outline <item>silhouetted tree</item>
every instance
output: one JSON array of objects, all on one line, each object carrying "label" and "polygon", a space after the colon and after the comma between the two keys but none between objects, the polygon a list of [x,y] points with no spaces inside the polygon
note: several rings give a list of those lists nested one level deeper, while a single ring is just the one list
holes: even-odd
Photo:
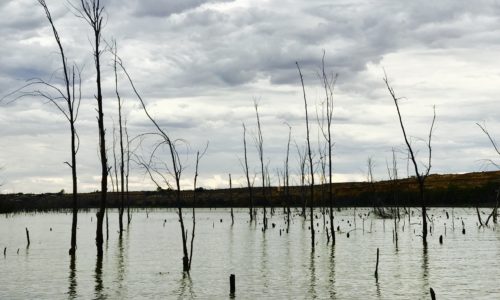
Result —
[{"label": "silhouetted tree", "polygon": [[96,244],[98,256],[102,256],[103,252],[102,246],[103,244],[103,234],[102,230],[104,217],[106,209],[108,168],[106,153],[105,130],[104,123],[103,100],[101,82],[101,64],[100,60],[102,52],[101,47],[103,19],[103,14],[104,8],[101,4],[100,0],[80,0],[80,7],[74,7],[81,18],[85,20],[92,29],[93,37],[93,47],[94,63],[96,71],[96,85],[97,93],[95,96],[97,102],[99,141],[99,151],[101,163],[101,199],[99,209],[97,213]]},{"label": "silhouetted tree", "polygon": [[309,124],[308,110],[307,101],[304,83],[302,74],[298,62],[296,64],[299,74],[301,82],[305,109],[306,123],[306,131],[307,151],[309,162],[311,179],[310,180],[310,201],[309,205],[310,209],[310,220],[311,240],[312,250],[314,250],[315,242],[314,218],[313,210],[314,192],[314,168],[310,143]]},{"label": "silhouetted tree", "polygon": [[289,228],[290,220],[290,196],[289,175],[289,155],[290,151],[291,133],[291,125],[287,124],[289,131],[287,145],[287,149],[285,162],[284,171],[284,176],[283,181],[285,193],[286,208],[287,220],[287,228]]},{"label": "silhouetted tree", "polygon": [[248,161],[247,154],[246,133],[246,127],[244,123],[242,123],[243,131],[244,156],[244,165],[242,162],[242,166],[244,170],[247,182],[248,191],[249,195],[249,207],[250,221],[253,221],[254,212],[253,211],[253,183],[251,183],[249,174]]},{"label": "silhouetted tree", "polygon": [[[185,228],[182,212],[181,191],[180,182],[183,169],[176,143],[180,140],[172,140],[170,136],[158,124],[148,111],[144,101],[135,86],[129,74],[121,61],[118,59],[118,63],[125,74],[146,115],[156,129],[156,132],[147,134],[159,137],[159,141],[155,145],[148,161],[142,164],[146,169],[154,183],[160,188],[161,188],[160,184],[154,178],[153,174],[160,176],[165,183],[170,186],[168,178],[154,165],[153,160],[162,147],[166,147],[169,153],[171,162],[171,167],[167,170],[173,178],[175,182],[175,194],[178,212],[179,221],[181,230],[183,253],[183,269],[186,273],[190,271],[190,257],[187,245],[187,232]],[[162,165],[166,165],[163,161]]]},{"label": "silhouetted tree", "polygon": [[[497,224],[498,208],[499,205],[500,187],[497,191],[496,198],[496,202],[495,206],[485,222],[486,227],[487,226],[491,217],[493,217],[493,222]],[[500,155],[500,151],[495,141],[491,136],[486,127],[478,123],[475,124],[483,131],[483,132],[488,138],[494,149],[497,154]],[[499,165],[492,160],[488,160],[491,164],[500,169],[500,165]],[[476,209],[481,226],[482,225],[481,218],[480,216],[478,207],[476,205]]]},{"label": "silhouetted tree", "polygon": [[[112,50],[114,57],[114,63],[113,65],[114,69],[115,89],[115,93],[117,98],[118,106],[118,117],[119,135],[120,157],[120,162],[119,166],[120,172],[120,187],[117,183],[117,190],[119,194],[120,199],[119,214],[119,236],[122,237],[123,229],[123,219],[125,200],[125,161],[124,134],[123,122],[122,117],[122,102],[119,91],[118,86],[117,58],[117,46],[115,41]],[[115,155],[115,174],[116,172],[116,157]],[[129,215],[129,208],[127,212]]]},{"label": "silhouetted tree", "polygon": [[37,90],[29,92],[23,92],[20,97],[31,95],[38,96],[46,99],[54,105],[65,117],[68,121],[70,126],[71,144],[71,163],[65,162],[71,169],[72,177],[72,216],[71,239],[69,254],[74,256],[77,245],[76,230],[77,232],[78,206],[77,169],[76,157],[79,146],[79,141],[75,126],[78,116],[81,97],[81,84],[80,71],[74,65],[71,69],[67,64],[67,60],[61,40],[45,0],[37,0],[44,10],[47,19],[51,27],[54,38],[58,47],[62,65],[64,88],[62,89],[41,79],[32,80],[18,91],[21,91],[31,87],[43,86],[46,90]]},{"label": "silhouetted tree", "polygon": [[267,230],[267,217],[266,206],[267,202],[266,191],[266,172],[264,166],[263,137],[261,128],[260,117],[258,111],[258,105],[257,101],[254,101],[254,106],[256,114],[257,124],[257,128],[256,145],[259,157],[261,169],[262,190],[263,206],[263,227],[264,231]]},{"label": "silhouetted tree", "polygon": [[333,211],[333,183],[332,174],[333,170],[332,163],[332,150],[334,145],[332,135],[333,112],[334,112],[333,98],[335,86],[338,76],[337,74],[333,75],[327,75],[325,68],[325,51],[322,58],[322,65],[320,77],[325,96],[324,104],[325,108],[323,111],[322,120],[320,123],[320,128],[327,145],[328,169],[328,189],[329,211],[330,230],[332,238],[332,245],[336,244]]},{"label": "silhouetted tree", "polygon": [[399,101],[401,98],[396,97],[395,93],[393,89],[390,85],[388,81],[386,74],[383,79],[396,107],[397,112],[400,125],[403,135],[405,143],[409,152],[410,157],[413,164],[419,189],[420,200],[422,211],[422,237],[424,245],[428,244],[427,243],[427,235],[428,231],[427,226],[427,217],[425,195],[425,181],[429,174],[431,169],[432,155],[432,149],[431,144],[433,129],[436,117],[435,108],[434,106],[433,111],[433,117],[428,137],[427,145],[428,151],[428,163],[425,167],[425,172],[421,173],[419,171],[418,165],[415,153],[408,139],[402,118],[399,106]]},{"label": "silhouetted tree", "polygon": [[130,166],[131,156],[131,152],[130,148],[131,142],[129,138],[126,119],[124,125],[124,130],[126,138],[127,143],[126,154],[126,162],[125,185],[125,189],[127,204],[127,224],[131,224],[132,217],[130,209],[130,205],[129,184]]},{"label": "silhouetted tree", "polygon": [[195,235],[196,221],[195,212],[196,202],[197,180],[198,176],[198,172],[199,162],[206,152],[208,148],[208,142],[204,150],[201,154],[198,150],[196,156],[195,175],[194,174],[193,194],[192,216],[192,231],[190,247],[189,260],[188,269],[184,271],[190,272],[192,260],[193,251],[193,247]]},{"label": "silhouetted tree", "polygon": [[305,149],[301,149],[295,141],[296,150],[297,148],[297,153],[299,158],[300,186],[300,192],[302,207],[301,215],[302,215],[305,220],[307,216],[306,213],[307,199],[305,196],[305,187],[306,173],[305,175],[306,169],[306,164],[307,158]]},{"label": "silhouetted tree", "polygon": [[233,207],[234,205],[233,201],[232,184],[231,174],[229,174],[229,183],[230,201],[231,209],[230,211],[232,223],[233,226],[234,224],[234,218]]}]

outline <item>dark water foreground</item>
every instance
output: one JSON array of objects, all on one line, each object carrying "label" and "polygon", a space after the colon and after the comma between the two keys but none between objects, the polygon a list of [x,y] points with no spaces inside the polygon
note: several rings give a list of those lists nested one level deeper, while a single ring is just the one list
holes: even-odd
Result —
[{"label": "dark water foreground", "polygon": [[[182,251],[179,224],[174,210],[139,211],[134,213],[132,222],[122,240],[118,238],[117,211],[109,212],[110,232],[102,260],[97,260],[94,239],[96,222],[94,213],[79,214],[78,247],[76,259],[72,261],[68,255],[71,215],[61,213],[0,215],[0,299],[201,299],[229,299],[229,274],[236,274],[236,299],[430,299],[429,288],[434,288],[438,299],[500,299],[500,234],[498,227],[478,228],[474,209],[453,209],[454,223],[451,209],[438,208],[429,210],[434,220],[427,248],[423,248],[419,234],[421,230],[418,209],[409,224],[407,217],[398,224],[398,245],[393,240],[394,221],[373,218],[373,214],[365,216],[370,210],[357,208],[336,212],[336,222],[340,227],[335,248],[327,246],[321,215],[317,209],[317,245],[312,253],[307,222],[298,216],[294,217],[288,233],[280,211],[269,222],[277,225],[263,234],[260,224],[249,224],[247,210],[236,210],[234,226],[228,210],[197,209],[197,226],[191,275],[182,274]],[[374,276],[377,248],[381,249],[378,282]],[[25,226],[30,230],[31,246],[26,248]],[[462,235],[462,219],[467,233]],[[439,243],[439,235],[443,235],[443,245]],[[192,221],[188,212],[185,221]],[[2,251],[7,246],[5,257]]]}]

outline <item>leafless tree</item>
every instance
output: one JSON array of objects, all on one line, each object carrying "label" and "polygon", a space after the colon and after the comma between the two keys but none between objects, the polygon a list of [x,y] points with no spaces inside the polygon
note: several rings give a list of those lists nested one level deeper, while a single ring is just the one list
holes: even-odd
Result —
[{"label": "leafless tree", "polygon": [[[198,150],[196,156],[195,175],[194,174],[193,194],[192,217],[192,232],[190,246],[189,260],[188,269],[184,271],[190,272],[192,260],[193,251],[193,247],[195,235],[196,221],[195,209],[196,203],[197,181],[198,175],[199,163],[201,159],[205,154],[208,148],[208,142],[205,148],[201,154]],[[232,209],[231,212],[232,214]]]},{"label": "leafless tree", "polygon": [[297,145],[299,144],[295,143],[299,159],[300,185],[300,190],[302,206],[302,210],[301,214],[306,220],[307,214],[306,216],[307,199],[305,196],[305,194],[306,166],[307,158],[305,149],[300,150],[302,149]]},{"label": "leafless tree", "polygon": [[108,166],[106,154],[106,149],[103,104],[101,80],[101,61],[100,61],[102,52],[101,48],[102,34],[102,29],[104,18],[104,6],[102,6],[100,0],[80,0],[80,7],[73,6],[78,16],[85,20],[92,29],[93,37],[93,50],[96,73],[96,83],[97,93],[95,96],[98,108],[97,110],[98,114],[97,120],[98,122],[100,158],[101,162],[101,199],[99,209],[97,213],[96,244],[98,256],[102,256],[103,252],[102,246],[103,244],[103,234],[102,230],[103,226],[103,221],[106,209],[107,193],[107,188]]},{"label": "leafless tree", "polygon": [[386,166],[388,174],[389,179],[391,183],[391,187],[393,196],[393,202],[394,210],[392,213],[394,218],[399,220],[400,218],[399,204],[398,197],[398,169],[397,165],[396,152],[394,148],[392,148],[392,163],[390,166],[386,159]]},{"label": "leafless tree", "polygon": [[127,205],[127,222],[128,226],[131,223],[132,217],[130,209],[130,205],[129,184],[130,167],[131,155],[131,148],[130,150],[131,143],[128,132],[127,123],[125,119],[124,126],[124,130],[126,138],[127,143],[126,152],[126,159],[125,164],[126,162],[125,183],[125,189]]},{"label": "leafless tree", "polygon": [[233,208],[234,204],[233,201],[232,184],[231,174],[229,174],[229,188],[230,196],[231,212],[230,210],[231,215],[232,225],[234,225],[234,217]]},{"label": "leafless tree", "polygon": [[[495,206],[485,222],[485,226],[487,226],[491,217],[493,221],[492,222],[497,223],[498,210],[500,193],[500,189],[498,189],[497,192],[496,198],[496,202]],[[497,145],[497,144],[488,131],[485,125],[482,125],[478,123],[475,124],[483,131],[483,132],[488,138],[493,147],[494,151],[495,149],[496,154],[500,155],[500,151]],[[492,160],[488,160],[489,163],[500,169],[500,165],[499,165]],[[476,204],[476,209],[478,216],[480,224],[482,225],[481,217],[479,211],[478,207]]]},{"label": "leafless tree", "polygon": [[394,221],[394,238],[397,248],[398,240],[398,230],[397,221],[400,217],[399,212],[399,207],[397,197],[398,176],[396,156],[394,148],[392,148],[392,166],[390,167],[388,162],[386,161],[387,170],[389,178],[391,185],[393,196],[393,201],[395,209],[393,209],[392,214]]},{"label": "leafless tree", "polygon": [[246,134],[246,128],[245,123],[242,123],[243,131],[244,156],[244,164],[242,163],[246,178],[249,196],[249,208],[250,220],[252,223],[254,214],[253,209],[254,211],[253,202],[253,182],[250,181],[247,153]]},{"label": "leafless tree", "polygon": [[290,222],[290,196],[289,175],[289,155],[290,151],[291,133],[292,127],[288,124],[287,124],[289,131],[287,145],[287,150],[284,169],[284,177],[283,179],[284,183],[285,195],[286,206],[287,222],[287,228],[289,228]]},{"label": "leafless tree", "polygon": [[335,87],[338,75],[328,74],[325,69],[325,52],[323,52],[321,73],[320,78],[325,95],[324,108],[320,124],[320,128],[327,145],[328,169],[328,189],[329,211],[330,230],[332,238],[332,245],[335,245],[336,240],[335,235],[333,208],[334,195],[332,174],[333,170],[332,165],[332,150],[334,146],[332,135],[333,114],[334,110],[333,99]]},{"label": "leafless tree", "polygon": [[15,91],[7,96],[17,95],[12,101],[29,96],[41,97],[51,103],[62,113],[69,123],[70,127],[71,141],[71,162],[64,162],[71,168],[72,178],[72,216],[71,239],[69,254],[74,256],[77,246],[76,230],[77,232],[78,207],[77,168],[76,157],[79,147],[79,140],[75,126],[78,116],[81,98],[81,71],[75,66],[69,67],[62,43],[49,9],[45,0],[37,0],[43,9],[51,27],[53,35],[57,45],[62,65],[64,87],[60,88],[55,84],[50,83],[41,79],[32,79],[26,85]]},{"label": "leafless tree", "polygon": [[267,202],[266,191],[266,171],[264,167],[264,160],[263,141],[263,137],[261,127],[260,118],[258,110],[258,104],[256,100],[254,102],[254,106],[256,114],[257,124],[257,132],[256,141],[255,141],[259,157],[261,169],[262,192],[263,204],[263,227],[264,231],[267,230],[267,215],[266,206]]},{"label": "leafless tree", "polygon": [[307,101],[304,83],[303,78],[299,64],[296,61],[296,64],[299,74],[301,82],[305,109],[306,123],[306,132],[307,150],[309,162],[311,179],[310,180],[310,201],[309,205],[310,209],[310,218],[311,240],[312,250],[314,250],[315,242],[314,218],[313,210],[314,192],[314,168],[311,149],[310,143],[309,124],[308,110]]},{"label": "leafless tree", "polygon": [[431,125],[428,136],[427,144],[428,154],[428,162],[423,173],[420,173],[419,170],[416,155],[409,141],[404,125],[399,106],[399,101],[403,98],[398,98],[395,93],[393,89],[390,85],[386,74],[383,79],[396,107],[397,112],[400,126],[401,127],[405,143],[409,152],[411,160],[413,164],[418,185],[419,189],[420,201],[422,212],[422,237],[424,245],[427,245],[427,235],[428,231],[427,226],[426,199],[425,201],[425,181],[429,174],[432,166],[431,164],[432,160],[432,146],[431,148],[432,135],[436,117],[435,108],[434,106],[433,111],[433,117]]},{"label": "leafless tree", "polygon": [[[123,218],[125,203],[125,158],[124,135],[124,129],[122,116],[122,112],[123,102],[122,102],[118,87],[117,57],[117,50],[116,40],[113,45],[112,50],[114,57],[114,63],[113,65],[115,78],[115,93],[117,98],[118,106],[118,117],[119,135],[120,157],[120,162],[119,166],[120,172],[120,188],[117,184],[117,188],[119,195],[120,199],[119,214],[119,235],[121,239],[123,231]],[[115,173],[116,171],[116,155],[115,158]],[[128,213],[129,215],[129,208]]]},{"label": "leafless tree", "polygon": [[381,206],[376,202],[375,187],[374,183],[373,170],[375,166],[375,162],[371,156],[367,158],[367,183],[369,184],[371,195],[372,201],[372,205],[375,211],[377,211],[382,216],[386,215],[383,211],[383,208],[378,207]]},{"label": "leafless tree", "polygon": [[318,141],[317,139],[318,145],[319,162],[320,172],[320,186],[321,198],[320,196],[321,202],[320,200],[321,206],[321,211],[323,222],[323,227],[325,227],[326,218],[325,213],[326,215],[325,196],[325,187],[327,182],[326,180],[327,158],[327,154],[326,143],[322,143],[321,138],[320,140],[318,136]]},{"label": "leafless tree", "polygon": [[156,129],[156,132],[148,134],[146,135],[155,136],[159,138],[154,147],[147,164],[143,164],[155,184],[160,188],[160,184],[154,179],[153,174],[158,175],[166,184],[170,186],[168,178],[154,165],[153,160],[164,146],[169,153],[171,162],[171,166],[169,167],[163,162],[167,169],[167,171],[173,178],[175,182],[175,191],[179,221],[181,229],[183,253],[183,269],[186,273],[190,271],[190,257],[187,245],[187,232],[185,228],[182,212],[181,192],[181,188],[180,184],[183,168],[176,143],[183,141],[181,140],[173,140],[164,129],[163,130],[150,114],[143,99],[136,88],[131,77],[124,66],[120,59],[118,63],[126,76],[131,86],[134,93],[138,99],[146,115]]}]

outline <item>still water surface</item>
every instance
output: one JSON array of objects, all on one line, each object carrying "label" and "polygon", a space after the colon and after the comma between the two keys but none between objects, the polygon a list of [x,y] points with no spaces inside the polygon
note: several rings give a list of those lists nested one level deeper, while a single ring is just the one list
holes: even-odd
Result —
[{"label": "still water surface", "polygon": [[[452,209],[442,208],[431,209],[429,215],[433,216],[433,227],[426,250],[422,245],[419,212],[415,208],[413,217],[401,219],[398,225],[398,244],[393,241],[394,221],[375,218],[369,209],[349,209],[335,213],[335,225],[340,227],[335,247],[327,246],[321,213],[317,210],[317,242],[314,253],[311,249],[309,221],[295,215],[288,231],[280,210],[269,221],[269,229],[265,234],[261,230],[262,224],[249,223],[247,210],[235,210],[235,221],[233,226],[228,209],[197,209],[196,234],[191,274],[187,276],[182,271],[182,253],[180,228],[175,210],[134,211],[132,222],[121,240],[118,235],[118,215],[116,210],[109,210],[110,231],[102,260],[97,259],[94,241],[96,220],[95,212],[79,213],[78,246],[76,258],[73,262],[68,254],[70,238],[71,214],[62,213],[0,215],[0,248],[7,247],[5,256],[0,257],[0,299],[229,299],[229,274],[236,274],[236,299],[430,299],[429,288],[434,288],[438,299],[500,299],[500,232],[497,227],[479,228],[474,209],[454,209],[452,222]],[[377,247],[380,251],[379,278],[375,280],[374,273]],[[31,246],[26,248],[25,226],[30,230]],[[191,215],[187,210],[185,222],[190,225]],[[439,235],[443,235],[444,243],[439,245]],[[462,235],[462,219],[467,233]]]}]

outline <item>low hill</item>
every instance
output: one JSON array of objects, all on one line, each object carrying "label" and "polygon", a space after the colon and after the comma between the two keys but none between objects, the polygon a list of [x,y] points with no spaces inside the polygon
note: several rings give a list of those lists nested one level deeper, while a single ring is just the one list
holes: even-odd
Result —
[{"label": "low hill", "polygon": [[[489,207],[494,206],[497,200],[497,192],[500,185],[500,171],[492,172],[478,172],[462,174],[431,174],[426,181],[426,197],[428,206],[472,206]],[[333,183],[335,207],[356,206],[419,206],[418,200],[418,188],[415,178],[408,178],[395,181]],[[67,209],[72,205],[71,195],[62,193],[34,194],[0,194],[0,213],[23,211],[36,211]],[[182,191],[182,206],[189,207],[195,206],[200,207],[247,207],[249,202],[248,188],[236,188],[232,190],[232,202],[229,189],[220,189],[214,190],[199,188],[197,192],[197,202],[193,203],[193,190]],[[274,187],[266,188],[266,199],[262,198],[262,188],[253,188],[254,206],[284,206],[288,202],[292,206],[302,206],[308,194],[308,187],[292,186],[290,190],[290,195],[287,200],[283,187]],[[156,207],[176,207],[174,191],[163,190],[161,191],[137,191],[129,193],[130,206],[135,208]],[[84,209],[97,208],[100,200],[99,192],[79,194],[79,208]],[[314,206],[321,206],[328,205],[327,195],[328,185],[316,185],[315,190]],[[116,208],[119,204],[119,197],[117,193],[109,192],[108,207]]]}]

